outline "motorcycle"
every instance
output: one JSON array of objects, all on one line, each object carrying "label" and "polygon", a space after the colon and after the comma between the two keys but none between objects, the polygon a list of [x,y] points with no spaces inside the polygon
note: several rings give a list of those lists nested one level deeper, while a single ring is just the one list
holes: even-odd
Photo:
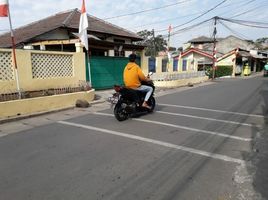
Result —
[{"label": "motorcycle", "polygon": [[[142,107],[142,103],[144,102],[144,97],[145,99],[146,92],[143,92],[116,85],[114,86],[114,90],[117,92],[108,100],[112,103],[115,104],[114,110],[114,114],[115,118],[119,121],[123,121],[134,115],[144,113],[150,113],[154,110],[156,102],[155,103],[154,92],[155,88],[152,80],[148,82],[144,82],[141,84],[146,85],[147,85],[153,88],[153,90],[152,94],[147,102],[150,107],[150,109],[148,108]],[[149,73],[149,78],[152,74],[153,73]]]}]

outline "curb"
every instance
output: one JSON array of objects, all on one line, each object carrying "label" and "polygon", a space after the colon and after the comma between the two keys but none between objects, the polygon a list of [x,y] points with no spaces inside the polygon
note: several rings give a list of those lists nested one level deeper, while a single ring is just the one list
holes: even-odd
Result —
[{"label": "curb", "polygon": [[[0,125],[8,122],[13,122],[17,120],[27,119],[28,118],[40,116],[47,114],[56,113],[62,111],[70,110],[76,108],[76,106],[72,106],[65,108],[61,109],[57,109],[48,111],[46,111],[35,113],[28,115],[21,115],[8,118],[2,119],[0,119]],[[92,105],[99,104],[105,102],[105,99],[101,99],[103,98],[89,102],[89,108]]]}]

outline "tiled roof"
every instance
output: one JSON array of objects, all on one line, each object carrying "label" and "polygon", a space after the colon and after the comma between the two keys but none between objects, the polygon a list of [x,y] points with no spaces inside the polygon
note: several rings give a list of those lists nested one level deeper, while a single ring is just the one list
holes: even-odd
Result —
[{"label": "tiled roof", "polygon": [[202,51],[199,49],[193,48],[191,48],[181,54],[181,57],[183,57],[189,54],[190,53],[196,53],[201,55],[212,59],[213,57],[213,55],[209,53]]},{"label": "tiled roof", "polygon": [[[74,9],[69,11],[58,13],[54,15],[41,20],[37,21],[16,29],[14,31],[15,40],[17,45],[29,42],[34,38],[41,35],[51,31],[59,28],[74,29],[78,32],[79,26],[80,17],[81,13],[78,9]],[[138,41],[143,39],[135,33],[122,28],[117,26],[95,17],[88,15],[88,22],[89,26],[88,28],[88,32],[95,33],[101,33],[109,35],[126,37],[131,39],[134,41]],[[10,47],[11,45],[10,33],[5,33],[7,34],[0,35],[0,47]]]},{"label": "tiled roof", "polygon": [[[188,43],[213,43],[214,39],[213,41],[213,38],[210,38],[205,36],[202,36],[198,37],[188,41]],[[223,39],[224,38],[216,38],[216,41],[219,41]]]},{"label": "tiled roof", "polygon": [[198,43],[203,42],[201,43],[206,42],[213,42],[213,40],[214,39],[210,38],[204,36],[200,36],[202,37],[195,38],[187,42],[192,43]]}]

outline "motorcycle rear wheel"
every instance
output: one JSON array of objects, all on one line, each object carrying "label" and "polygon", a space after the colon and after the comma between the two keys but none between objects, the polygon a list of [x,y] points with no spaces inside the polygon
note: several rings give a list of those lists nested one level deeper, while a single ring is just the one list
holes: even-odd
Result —
[{"label": "motorcycle rear wheel", "polygon": [[128,119],[129,115],[124,108],[123,108],[121,103],[117,103],[115,106],[114,110],[114,114],[115,118],[119,121],[123,121],[127,119]]},{"label": "motorcycle rear wheel", "polygon": [[151,97],[148,101],[148,105],[152,108],[148,111],[150,112],[154,112],[153,111],[155,107],[156,102],[154,97]]}]

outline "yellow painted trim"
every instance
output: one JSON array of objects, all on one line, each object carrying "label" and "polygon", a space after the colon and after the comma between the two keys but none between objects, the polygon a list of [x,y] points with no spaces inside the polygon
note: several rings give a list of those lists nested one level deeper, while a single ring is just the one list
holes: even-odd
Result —
[{"label": "yellow painted trim", "polygon": [[4,119],[6,118],[24,115],[29,115],[38,113],[42,112],[46,112],[56,110],[58,110],[75,106],[76,100],[81,99],[89,101],[89,102],[93,100],[95,95],[95,91],[93,88],[92,90],[83,92],[70,93],[66,94],[56,95],[41,97],[26,99],[17,100],[2,102],[0,102],[0,119]]},{"label": "yellow painted trim", "polygon": [[74,44],[79,42],[79,39],[67,39],[63,40],[50,40],[38,42],[37,42],[30,44],[34,46],[43,45],[54,45],[69,44]]}]

